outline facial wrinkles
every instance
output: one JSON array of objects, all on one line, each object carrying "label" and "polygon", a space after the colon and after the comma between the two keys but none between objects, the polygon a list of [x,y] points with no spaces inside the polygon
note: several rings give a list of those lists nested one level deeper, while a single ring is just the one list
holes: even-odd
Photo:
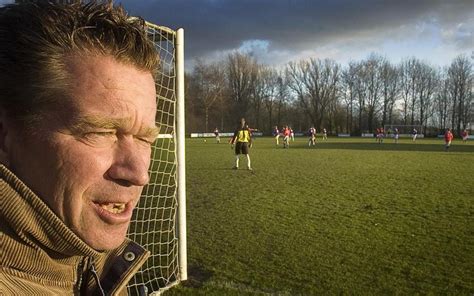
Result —
[{"label": "facial wrinkles", "polygon": [[[68,70],[74,78],[66,97],[61,97],[61,102],[42,122],[41,127],[35,126],[35,130],[41,130],[32,141],[24,141],[25,145],[17,144],[19,168],[28,184],[77,235],[96,248],[108,248],[119,243],[122,238],[119,234],[127,226],[110,224],[97,213],[97,203],[128,203],[133,207],[138,202],[142,188],[141,183],[137,183],[133,186],[115,181],[120,178],[138,177],[133,173],[148,173],[150,158],[150,144],[139,141],[139,137],[155,139],[159,131],[155,124],[156,105],[153,80],[151,76],[110,59],[71,59],[68,63]],[[112,140],[104,145],[99,145],[102,140],[86,143],[84,132],[98,132],[89,139],[102,139],[102,130],[113,133]],[[109,172],[115,173],[113,179],[107,178]]]},{"label": "facial wrinkles", "polygon": [[[126,88],[116,86],[119,82],[111,80],[107,80],[106,82],[101,82],[102,92],[99,97],[88,98],[95,101],[102,101],[103,103],[98,106],[98,116],[102,113],[109,118],[117,118],[113,124],[116,127],[120,126],[122,129],[127,131],[132,134],[137,132],[147,125],[154,127],[155,122],[156,104],[154,99],[150,100],[136,99],[134,98],[143,98],[147,96],[146,91],[139,85],[135,85],[136,82],[125,79],[119,83],[127,84]],[[104,121],[104,119],[97,118],[97,120]]]},{"label": "facial wrinkles", "polygon": [[64,142],[71,142],[76,140],[63,138],[59,144],[56,144],[57,148],[56,150],[58,155],[56,166],[56,171],[59,172],[56,179],[58,183],[55,187],[56,192],[54,192],[54,202],[59,205],[61,205],[58,209],[61,213],[57,213],[67,225],[71,226],[73,223],[66,222],[73,220],[74,215],[69,217],[64,213],[70,213],[70,208],[80,211],[82,210],[82,205],[81,200],[71,200],[72,197],[80,196],[81,193],[85,188],[78,186],[76,178],[71,178],[71,176],[81,176],[83,180],[88,179],[90,175],[84,172],[84,168],[94,171],[99,164],[88,158],[80,157],[80,151],[81,149],[76,146],[64,145]]},{"label": "facial wrinkles", "polygon": [[[135,120],[140,120],[136,115],[141,112],[151,113],[154,121],[154,115],[156,111],[156,106],[154,99],[147,101],[148,106],[144,105],[145,102],[139,99],[148,97],[152,93],[156,93],[155,85],[152,78],[151,73],[145,72],[135,69],[136,74],[132,75],[123,75],[122,70],[128,66],[123,65],[112,69],[105,67],[96,67],[93,63],[79,64],[72,60],[68,65],[69,70],[79,75],[83,82],[81,88],[71,90],[75,97],[80,98],[86,98],[87,101],[96,103],[99,110],[102,110],[108,114],[115,115],[122,118],[124,114],[135,115]],[[97,62],[106,65],[110,63],[118,63],[111,57],[92,57],[92,60],[101,59]],[[143,79],[137,79],[137,76],[143,78],[148,76],[151,83],[143,83]],[[91,98],[91,92],[88,90],[94,90],[94,94]],[[139,106],[135,98],[141,101]],[[107,78],[109,77],[118,77],[116,78]],[[81,100],[75,100],[77,103]]]}]

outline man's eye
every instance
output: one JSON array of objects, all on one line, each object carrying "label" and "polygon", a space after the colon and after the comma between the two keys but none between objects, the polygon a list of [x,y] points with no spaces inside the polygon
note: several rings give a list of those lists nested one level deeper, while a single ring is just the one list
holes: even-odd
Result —
[{"label": "man's eye", "polygon": [[115,132],[113,131],[97,131],[95,132],[89,132],[85,134],[87,138],[88,137],[113,137],[115,136]]},{"label": "man's eye", "polygon": [[111,144],[115,142],[117,138],[116,133],[115,131],[94,131],[92,132],[88,132],[84,134],[83,135],[83,139],[90,144],[95,145],[104,146],[102,145],[107,145]]},{"label": "man's eye", "polygon": [[152,145],[154,143],[155,139],[148,138],[142,137],[136,137],[136,139],[143,143],[148,145]]}]

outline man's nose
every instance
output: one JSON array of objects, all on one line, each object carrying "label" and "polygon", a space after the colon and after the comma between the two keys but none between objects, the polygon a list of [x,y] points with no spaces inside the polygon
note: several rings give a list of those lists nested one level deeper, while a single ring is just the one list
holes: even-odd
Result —
[{"label": "man's nose", "polygon": [[108,171],[109,177],[119,182],[128,186],[134,185],[135,186],[145,186],[149,181],[149,177],[148,170],[150,162],[150,153],[149,149],[145,149],[135,142],[133,138],[129,137],[129,138],[119,140],[116,148],[114,152],[114,159],[112,164]]}]

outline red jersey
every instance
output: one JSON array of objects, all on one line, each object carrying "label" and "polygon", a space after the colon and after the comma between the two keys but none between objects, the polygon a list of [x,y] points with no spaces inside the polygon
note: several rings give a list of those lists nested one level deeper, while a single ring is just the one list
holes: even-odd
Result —
[{"label": "red jersey", "polygon": [[452,141],[453,137],[453,135],[451,131],[447,131],[444,136],[446,142]]},{"label": "red jersey", "polygon": [[290,129],[286,128],[285,128],[283,132],[284,136],[290,136]]}]

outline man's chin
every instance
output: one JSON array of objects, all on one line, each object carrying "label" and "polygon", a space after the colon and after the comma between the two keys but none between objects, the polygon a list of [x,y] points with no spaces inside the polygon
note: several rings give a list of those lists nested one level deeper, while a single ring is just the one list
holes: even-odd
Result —
[{"label": "man's chin", "polygon": [[112,242],[110,241],[102,243],[99,243],[94,245],[90,245],[91,247],[97,251],[105,251],[112,250],[117,248],[124,242],[125,238],[124,236],[121,240],[116,240]]},{"label": "man's chin", "polygon": [[103,251],[112,250],[120,246],[124,242],[126,235],[126,228],[125,231],[113,231],[107,232],[100,234],[91,235],[84,238],[83,239],[90,247],[97,251]]}]

